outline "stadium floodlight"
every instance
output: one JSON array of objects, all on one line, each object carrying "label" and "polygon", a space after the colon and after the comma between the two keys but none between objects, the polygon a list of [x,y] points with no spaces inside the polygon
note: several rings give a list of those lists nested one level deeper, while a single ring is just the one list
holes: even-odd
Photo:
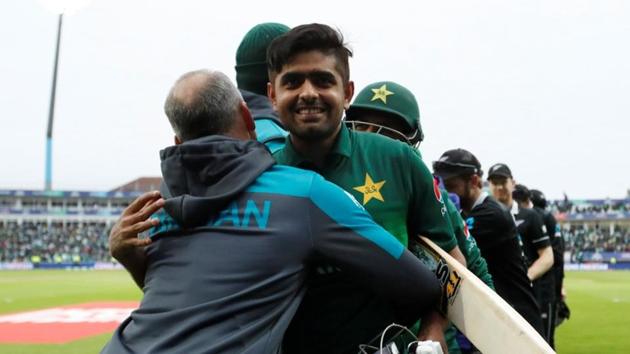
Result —
[{"label": "stadium floodlight", "polygon": [[58,25],[56,41],[52,84],[48,120],[46,143],[45,170],[45,190],[49,192],[52,188],[52,130],[53,126],[57,79],[59,52],[63,19],[63,15],[67,14],[71,15],[77,12],[81,8],[88,4],[91,0],[40,0],[43,6],[53,13],[58,14]]}]

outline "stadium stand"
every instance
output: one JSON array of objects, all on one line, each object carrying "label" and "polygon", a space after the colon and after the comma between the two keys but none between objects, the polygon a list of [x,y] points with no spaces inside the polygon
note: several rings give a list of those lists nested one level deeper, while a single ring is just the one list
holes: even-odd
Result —
[{"label": "stadium stand", "polygon": [[24,268],[27,263],[28,267],[53,268],[79,266],[93,267],[100,262],[111,263],[107,245],[109,230],[126,206],[141,193],[159,188],[160,178],[144,177],[135,180],[107,192],[63,191],[5,190],[0,190],[0,268]]},{"label": "stadium stand", "polygon": [[[113,224],[127,205],[140,194],[146,191],[159,189],[160,177],[141,177],[106,192],[11,190],[0,190],[0,269],[77,267],[98,267],[108,263],[110,268],[113,263],[108,251],[108,234]],[[566,245],[565,264],[606,264],[607,268],[630,268],[630,198],[617,199],[570,200],[567,198],[551,202],[551,208],[561,226]]]},{"label": "stadium stand", "polygon": [[566,237],[569,242],[566,247],[574,253],[581,251],[594,252],[630,252],[630,234],[628,228],[624,227],[613,227],[613,229],[599,227],[599,225],[582,227],[572,225],[567,231]]},{"label": "stadium stand", "polygon": [[560,221],[587,220],[585,221],[600,220],[609,220],[622,219],[620,220],[630,219],[630,198],[624,199],[605,199],[583,200],[568,200],[554,201],[551,206],[556,215],[556,218]]},{"label": "stadium stand", "polygon": [[49,224],[42,222],[25,221],[20,224],[10,221],[5,224],[0,221],[0,262],[30,262],[36,265],[51,263],[60,264],[93,262],[109,260],[107,244],[107,239],[109,228],[106,223],[91,222],[87,223],[70,223],[56,222]]},{"label": "stadium stand", "polygon": [[617,199],[570,200],[566,199],[552,202],[551,208],[562,228],[565,244],[565,263],[570,268],[581,268],[581,265],[599,265],[598,269],[630,269],[630,198]]}]

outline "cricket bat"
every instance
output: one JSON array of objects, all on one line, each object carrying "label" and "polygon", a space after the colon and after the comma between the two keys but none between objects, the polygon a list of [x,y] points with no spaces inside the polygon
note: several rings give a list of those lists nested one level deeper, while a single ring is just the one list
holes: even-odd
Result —
[{"label": "cricket bat", "polygon": [[413,252],[431,269],[436,273],[442,285],[443,290],[440,310],[447,315],[448,319],[484,354],[502,354],[506,353],[523,354],[555,353],[538,332],[514,309],[510,305],[459,262],[428,239],[424,237],[420,237],[421,242],[414,245],[417,249]]}]

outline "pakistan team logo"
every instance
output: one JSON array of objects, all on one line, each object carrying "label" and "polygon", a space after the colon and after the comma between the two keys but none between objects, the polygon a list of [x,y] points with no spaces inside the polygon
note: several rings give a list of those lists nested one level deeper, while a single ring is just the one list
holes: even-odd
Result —
[{"label": "pakistan team logo", "polygon": [[386,182],[386,179],[378,182],[374,182],[368,172],[365,176],[365,181],[363,185],[355,187],[353,189],[363,194],[363,205],[366,205],[370,200],[375,199],[384,202],[384,199],[380,191],[383,186]]}]

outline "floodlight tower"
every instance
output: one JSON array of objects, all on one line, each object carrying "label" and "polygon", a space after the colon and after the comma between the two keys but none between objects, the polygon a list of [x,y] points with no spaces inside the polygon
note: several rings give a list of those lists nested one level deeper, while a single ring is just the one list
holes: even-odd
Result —
[{"label": "floodlight tower", "polygon": [[49,108],[48,121],[46,139],[46,150],[45,173],[45,190],[49,192],[52,188],[52,133],[54,117],[55,100],[57,79],[58,65],[60,43],[63,19],[63,12],[60,12],[58,18],[58,23],[55,53],[52,84]]},{"label": "floodlight tower", "polygon": [[58,67],[63,18],[64,14],[72,14],[88,4],[91,0],[41,0],[42,5],[52,12],[58,15],[58,22],[53,72],[52,84],[49,108],[48,121],[46,139],[45,172],[45,185],[44,189],[49,192],[52,188],[52,143],[53,145],[52,135],[54,118],[56,91]]}]

